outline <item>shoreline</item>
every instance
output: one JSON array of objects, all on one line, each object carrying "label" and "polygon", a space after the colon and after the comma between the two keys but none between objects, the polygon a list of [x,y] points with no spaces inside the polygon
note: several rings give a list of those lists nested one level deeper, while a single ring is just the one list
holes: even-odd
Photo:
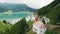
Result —
[{"label": "shoreline", "polygon": [[[1,21],[5,20],[10,23],[13,24],[14,24],[23,18],[25,17],[21,17],[21,18],[12,19],[14,18],[10,19],[1,19]],[[31,18],[33,14],[31,13],[33,12],[19,12],[21,13],[27,13],[32,15],[28,15],[24,18],[26,18],[26,21],[30,21],[28,20],[33,19]],[[14,12],[17,13],[18,13],[18,12]]]},{"label": "shoreline", "polygon": [[[12,12],[12,14],[17,13],[15,14],[22,13],[32,14],[32,12]],[[5,13],[5,12],[1,13],[0,14],[11,14],[9,12]]]}]

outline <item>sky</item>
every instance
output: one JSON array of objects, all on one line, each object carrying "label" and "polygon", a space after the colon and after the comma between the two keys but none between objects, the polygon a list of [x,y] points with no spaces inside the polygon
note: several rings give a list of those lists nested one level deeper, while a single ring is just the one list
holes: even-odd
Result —
[{"label": "sky", "polygon": [[54,1],[55,0],[0,0],[1,3],[6,3],[4,2],[11,3],[22,4],[28,4],[26,5],[32,8],[37,9],[42,8],[42,7],[47,5]]}]

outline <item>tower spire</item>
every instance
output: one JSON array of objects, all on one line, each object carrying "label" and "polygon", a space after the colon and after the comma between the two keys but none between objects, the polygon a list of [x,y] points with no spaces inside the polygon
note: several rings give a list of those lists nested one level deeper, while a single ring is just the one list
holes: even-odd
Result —
[{"label": "tower spire", "polygon": [[39,15],[35,14],[35,22],[39,21],[38,20],[38,16]]}]

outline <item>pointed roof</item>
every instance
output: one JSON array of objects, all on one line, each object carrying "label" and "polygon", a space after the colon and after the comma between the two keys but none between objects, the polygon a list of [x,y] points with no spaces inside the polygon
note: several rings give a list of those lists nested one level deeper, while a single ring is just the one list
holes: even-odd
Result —
[{"label": "pointed roof", "polygon": [[38,21],[34,23],[34,26],[38,27],[40,29],[44,29],[45,27],[46,26],[42,23],[44,22]]},{"label": "pointed roof", "polygon": [[45,27],[45,26],[41,20],[39,20],[37,13],[35,16],[35,21],[33,25],[39,28],[40,29],[46,28]]}]

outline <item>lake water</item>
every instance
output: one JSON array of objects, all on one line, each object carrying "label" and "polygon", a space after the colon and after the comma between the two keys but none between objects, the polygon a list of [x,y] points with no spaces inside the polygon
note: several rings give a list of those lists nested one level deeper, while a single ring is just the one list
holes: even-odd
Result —
[{"label": "lake water", "polygon": [[31,15],[31,13],[29,12],[16,12],[12,13],[0,13],[0,20],[12,19],[20,18],[25,17],[29,15]]}]

